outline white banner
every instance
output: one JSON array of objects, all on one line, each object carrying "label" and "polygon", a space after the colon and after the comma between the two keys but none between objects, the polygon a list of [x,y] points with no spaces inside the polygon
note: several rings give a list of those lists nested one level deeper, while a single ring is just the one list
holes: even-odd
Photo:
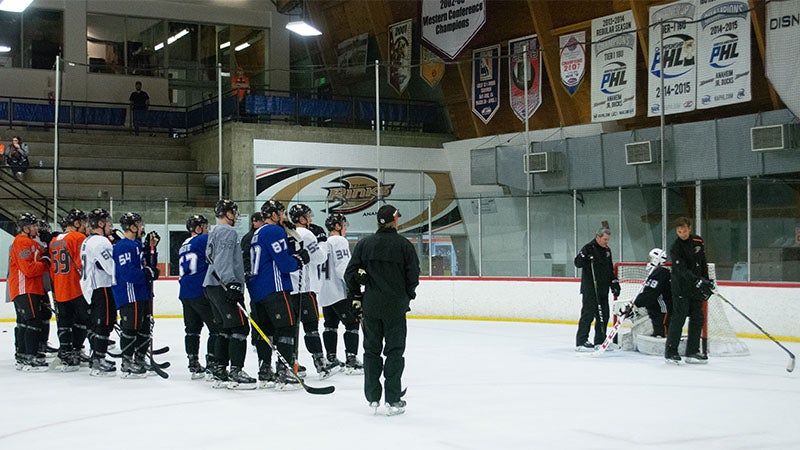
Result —
[{"label": "white banner", "polygon": [[405,21],[390,25],[388,32],[388,51],[390,62],[388,73],[388,84],[394,88],[401,95],[408,85],[411,77],[412,39],[412,20],[410,19]]},{"label": "white banner", "polygon": [[366,67],[368,51],[369,37],[369,33],[363,33],[340,42],[337,46],[337,54],[338,66],[340,73],[347,77],[354,77],[364,75],[366,71]]},{"label": "white banner", "polygon": [[465,48],[467,44],[478,32],[485,23],[486,19],[486,9],[485,0],[422,0],[421,17],[421,37],[423,41],[427,42],[430,46],[452,60]]},{"label": "white banner", "polygon": [[800,0],[779,1],[767,3],[766,58],[766,74],[773,87],[782,100],[795,116],[800,115],[800,62],[797,57],[800,53]]},{"label": "white banner", "polygon": [[585,48],[585,31],[581,31],[564,35],[559,37],[560,51],[560,68],[561,82],[570,94],[573,94],[578,88],[585,74],[586,57]]},{"label": "white banner", "polygon": [[[697,72],[697,109],[703,109],[750,101],[751,97],[751,30],[749,6],[748,1],[714,0],[702,0],[697,9],[696,17],[699,22],[697,55],[698,59]],[[796,65],[796,49],[794,58],[787,58],[790,64]]]},{"label": "white banner", "polygon": [[616,120],[633,117],[636,113],[636,80],[637,46],[636,25],[632,12],[628,11],[599,18],[592,21],[591,53],[592,57],[591,83],[592,121],[597,122]]},{"label": "white banner", "polygon": [[[514,113],[522,122],[531,117],[542,103],[541,94],[541,72],[542,66],[540,44],[537,36],[533,35],[509,41],[509,102]],[[527,92],[527,114],[526,114],[525,102],[526,90]],[[525,64],[528,64],[526,80],[525,76]],[[527,62],[524,56],[527,48]]]},{"label": "white banner", "polygon": [[659,116],[661,112],[661,104],[663,99],[665,115],[695,110],[696,56],[696,44],[697,26],[694,22],[696,7],[694,1],[690,0],[650,7],[649,14],[648,109],[648,116]]}]

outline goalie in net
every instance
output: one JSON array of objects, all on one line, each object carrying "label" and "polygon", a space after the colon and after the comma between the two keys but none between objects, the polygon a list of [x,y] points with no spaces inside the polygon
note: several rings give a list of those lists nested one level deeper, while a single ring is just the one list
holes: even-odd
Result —
[{"label": "goalie in net", "polygon": [[[650,262],[624,262],[615,264],[615,271],[621,284],[621,293],[614,303],[614,309],[617,321],[629,311],[633,324],[629,333],[621,334],[620,345],[623,350],[638,351],[645,354],[663,356],[665,349],[665,337],[668,330],[670,313],[672,308],[671,295],[670,270],[669,264],[666,260],[666,252],[655,247],[649,254]],[[706,302],[704,328],[702,334],[702,338],[709,354],[716,356],[741,356],[749,354],[749,349],[736,335],[726,316],[722,303],[715,295]],[[679,347],[679,352],[685,355],[685,329]],[[713,277],[715,265],[709,264],[709,275]]]}]

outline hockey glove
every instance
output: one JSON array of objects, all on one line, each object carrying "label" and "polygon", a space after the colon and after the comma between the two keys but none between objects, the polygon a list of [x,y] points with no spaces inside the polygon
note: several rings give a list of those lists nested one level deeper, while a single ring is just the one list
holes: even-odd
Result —
[{"label": "hockey glove", "polygon": [[292,255],[297,261],[298,262],[298,266],[301,266],[309,263],[310,259],[309,252],[305,249],[300,249],[300,250],[293,254]]},{"label": "hockey glove", "polygon": [[358,272],[358,283],[365,286],[367,285],[369,278],[365,270],[363,269],[359,269]]},{"label": "hockey glove", "polygon": [[612,293],[615,297],[619,297],[620,293],[621,293],[621,289],[619,281],[615,279],[611,281],[610,289]]},{"label": "hockey glove", "polygon": [[228,284],[225,288],[226,296],[226,300],[235,306],[238,303],[243,303],[244,299],[243,289],[241,283],[233,282]]},{"label": "hockey glove", "polygon": [[358,295],[353,295],[351,299],[351,303],[354,315],[360,321],[363,317],[363,311],[362,306],[363,294],[356,294]]},{"label": "hockey glove", "polygon": [[145,240],[145,244],[151,247],[156,247],[160,241],[160,237],[157,232],[153,230],[149,232],[146,236]]},{"label": "hockey glove", "polygon": [[308,224],[308,228],[315,236],[318,242],[325,242],[327,239],[327,235],[324,228],[323,228],[318,225],[311,223],[312,224]]},{"label": "hockey glove", "polygon": [[160,270],[156,267],[152,267],[146,266],[143,268],[147,282],[151,282],[158,279],[160,275]]},{"label": "hockey glove", "polygon": [[695,286],[703,297],[703,300],[707,300],[713,295],[715,286],[714,282],[704,278],[699,278],[695,285]]},{"label": "hockey glove", "polygon": [[633,304],[628,302],[624,302],[626,303],[619,305],[619,310],[618,308],[617,316],[623,318],[631,316],[633,312]]}]

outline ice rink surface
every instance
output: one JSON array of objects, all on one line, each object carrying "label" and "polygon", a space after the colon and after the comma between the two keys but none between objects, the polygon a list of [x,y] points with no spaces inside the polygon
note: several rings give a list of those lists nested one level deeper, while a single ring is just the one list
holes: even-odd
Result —
[{"label": "ice rink surface", "polygon": [[[336,385],[334,394],[317,396],[302,391],[278,392],[273,390],[237,391],[212,389],[210,383],[190,380],[183,348],[183,328],[181,319],[157,319],[155,346],[170,345],[171,351],[155,358],[173,363],[168,381],[157,377],[135,380],[89,377],[87,368],[75,373],[22,373],[13,369],[13,323],[0,323],[0,449],[137,449],[237,450],[290,448],[314,450],[395,449],[727,449],[799,449],[800,369],[787,374],[788,355],[769,340],[747,340],[751,356],[711,359],[709,365],[666,365],[662,358],[618,351],[596,358],[577,355],[573,348],[575,325],[471,321],[410,320],[404,384],[408,387],[406,414],[392,417],[373,415],[362,396],[363,377],[340,374],[320,382],[310,368],[307,383],[314,386]],[[254,351],[248,351],[246,370],[255,376],[257,360]],[[309,355],[302,351],[302,364],[312,367]],[[788,349],[800,354],[800,344],[787,343]]]}]

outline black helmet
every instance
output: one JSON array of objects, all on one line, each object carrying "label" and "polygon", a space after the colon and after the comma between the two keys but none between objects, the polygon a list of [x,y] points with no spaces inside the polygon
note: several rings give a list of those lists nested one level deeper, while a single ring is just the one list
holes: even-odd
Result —
[{"label": "black helmet", "polygon": [[50,224],[44,220],[40,219],[39,219],[37,223],[41,234],[43,232],[49,233],[52,232]]},{"label": "black helmet", "polygon": [[19,215],[17,220],[17,224],[20,230],[25,226],[38,225],[38,220],[35,215],[29,212],[24,212]]},{"label": "black helmet", "polygon": [[120,219],[120,225],[123,231],[127,231],[131,226],[139,222],[143,221],[141,216],[137,213],[133,212],[127,212],[122,215]]},{"label": "black helmet", "polygon": [[208,220],[204,216],[199,214],[195,214],[188,218],[186,223],[186,227],[188,231],[193,233],[196,227],[208,224]]},{"label": "black helmet", "polygon": [[88,217],[89,226],[92,228],[96,228],[99,227],[99,222],[104,221],[108,223],[110,216],[109,212],[102,208],[96,208],[89,212]]},{"label": "black helmet", "polygon": [[87,216],[86,213],[79,209],[73,208],[66,214],[65,220],[68,226],[73,225],[75,221],[83,222],[87,220]]},{"label": "black helmet", "polygon": [[238,205],[234,201],[226,199],[217,201],[214,211],[216,217],[225,217],[227,212],[232,212],[236,216],[238,216]]},{"label": "black helmet", "polygon": [[338,213],[334,213],[329,215],[325,222],[325,227],[326,225],[327,230],[332,231],[335,229],[335,225],[338,224],[343,227],[347,224],[347,218],[342,214]]},{"label": "black helmet", "polygon": [[273,213],[278,213],[285,210],[284,205],[280,201],[276,200],[268,200],[262,205],[261,209],[261,213],[264,219],[270,218]]},{"label": "black helmet", "polygon": [[313,213],[311,209],[307,205],[303,204],[295,204],[290,208],[288,213],[290,218],[293,223],[298,223],[302,217],[306,217],[308,216],[313,217]]}]

